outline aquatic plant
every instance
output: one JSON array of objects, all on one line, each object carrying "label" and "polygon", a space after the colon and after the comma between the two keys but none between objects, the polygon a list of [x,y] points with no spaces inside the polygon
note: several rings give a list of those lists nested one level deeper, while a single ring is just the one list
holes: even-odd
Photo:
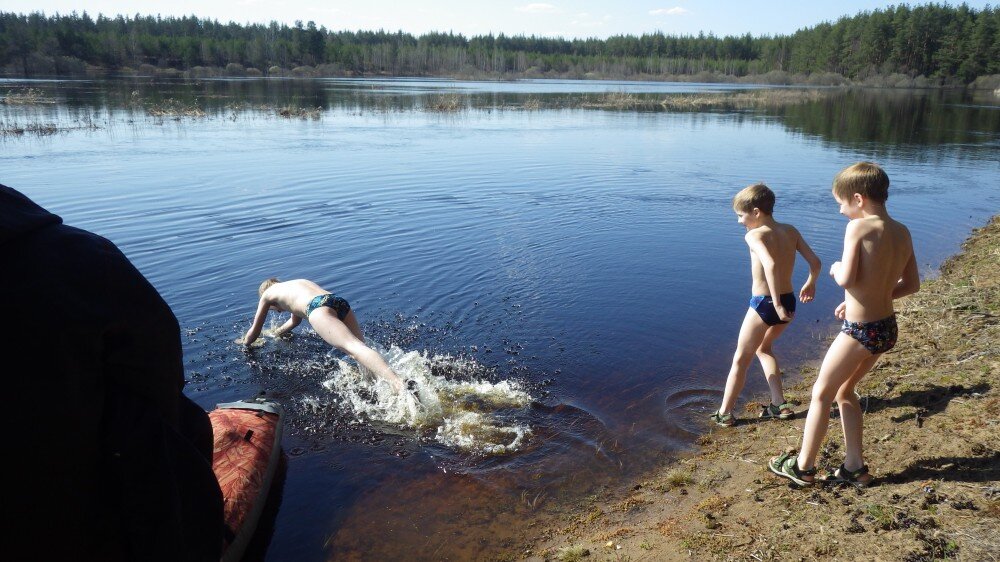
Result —
[{"label": "aquatic plant", "polygon": [[624,92],[608,92],[593,98],[586,98],[580,103],[580,107],[593,109],[642,110],[698,110],[716,108],[734,109],[747,108],[772,108],[818,101],[829,95],[829,91],[813,89],[762,89],[758,90],[720,93],[678,94],[659,99],[648,97],[643,97]]},{"label": "aquatic plant", "polygon": [[542,104],[539,99],[534,97],[529,97],[525,102],[522,107],[525,110],[532,110],[530,111],[539,110],[542,108]]},{"label": "aquatic plant", "polygon": [[74,125],[64,126],[53,123],[32,122],[22,125],[16,122],[0,122],[0,137],[19,137],[24,135],[47,136],[53,135],[57,133],[75,130],[97,130],[99,127],[91,121],[82,121]]},{"label": "aquatic plant", "polygon": [[290,119],[292,118],[309,119],[318,120],[321,115],[322,108],[303,108],[292,106],[285,106],[275,109],[275,112],[277,116]]},{"label": "aquatic plant", "polygon": [[425,106],[425,110],[439,112],[454,112],[467,108],[463,102],[462,97],[457,94],[447,94],[433,97]]},{"label": "aquatic plant", "polygon": [[205,111],[199,107],[191,103],[178,100],[172,98],[168,98],[162,102],[146,105],[145,110],[150,116],[157,117],[187,117],[198,118],[207,116]]},{"label": "aquatic plant", "polygon": [[544,492],[539,492],[532,496],[527,490],[523,490],[521,494],[521,500],[527,507],[533,511],[539,507],[544,501],[547,496]]},{"label": "aquatic plant", "polygon": [[54,100],[44,97],[42,91],[32,88],[28,88],[20,91],[8,90],[7,94],[0,99],[0,103],[8,105],[26,105],[49,104],[55,103]]}]

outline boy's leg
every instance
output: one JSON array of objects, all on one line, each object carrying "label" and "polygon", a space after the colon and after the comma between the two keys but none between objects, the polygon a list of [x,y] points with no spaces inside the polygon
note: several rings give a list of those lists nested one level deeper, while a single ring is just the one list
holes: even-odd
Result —
[{"label": "boy's leg", "polygon": [[862,448],[863,428],[863,418],[860,404],[855,389],[857,384],[876,362],[881,355],[870,355],[858,365],[857,369],[838,391],[836,397],[839,406],[845,441],[845,456],[844,467],[851,471],[857,471],[864,465]]},{"label": "boy's leg", "polygon": [[[360,364],[377,376],[385,379],[397,392],[403,388],[403,383],[399,377],[378,353],[367,346],[362,340],[357,337],[346,323],[338,319],[332,310],[327,308],[317,308],[309,317],[310,323],[319,335],[328,343],[349,354]],[[354,315],[350,314],[346,319]]]},{"label": "boy's leg", "polygon": [[812,391],[812,396],[805,424],[802,443],[798,457],[798,467],[803,470],[812,468],[827,430],[830,414],[830,407],[841,388],[858,370],[863,363],[872,357],[870,352],[858,342],[844,333],[840,333],[831,345],[824,359]]},{"label": "boy's leg", "polygon": [[777,360],[773,352],[773,343],[783,332],[790,324],[779,324],[768,328],[760,345],[756,351],[756,355],[761,365],[769,386],[771,399],[771,403],[777,405],[784,403],[784,398],[782,380]]},{"label": "boy's leg", "polygon": [[348,311],[348,313],[343,320],[343,322],[349,329],[354,336],[363,343],[365,342],[362,330],[353,311]]},{"label": "boy's leg", "polygon": [[726,414],[731,413],[737,398],[744,387],[747,370],[753,360],[754,354],[764,337],[768,327],[754,310],[748,308],[740,330],[737,347],[728,377],[722,403],[719,412]]}]

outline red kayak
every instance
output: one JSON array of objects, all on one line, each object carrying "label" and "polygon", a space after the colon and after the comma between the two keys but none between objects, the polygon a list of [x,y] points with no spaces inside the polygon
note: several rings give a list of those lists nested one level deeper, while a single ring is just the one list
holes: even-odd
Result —
[{"label": "red kayak", "polygon": [[214,434],[213,469],[223,494],[224,502],[224,518],[227,530],[222,561],[234,561],[241,559],[253,535],[264,508],[280,458],[280,447],[283,419],[283,411],[277,403],[260,400],[220,404],[209,414]]}]

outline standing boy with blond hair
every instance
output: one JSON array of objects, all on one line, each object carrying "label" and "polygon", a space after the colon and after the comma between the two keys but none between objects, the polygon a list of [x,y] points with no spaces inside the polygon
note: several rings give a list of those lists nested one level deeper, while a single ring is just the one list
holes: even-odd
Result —
[{"label": "standing boy with blond hair", "polygon": [[809,264],[810,270],[809,276],[799,292],[799,299],[804,303],[813,300],[815,293],[815,283],[822,263],[797,230],[791,225],[776,222],[772,216],[775,199],[774,193],[762,182],[742,189],[733,199],[733,207],[739,222],[748,230],[744,238],[750,249],[752,280],[752,296],[740,330],[737,347],[728,377],[725,391],[720,409],[710,417],[718,425],[731,426],[737,422],[732,410],[745,382],[746,374],[755,354],[761,364],[770,389],[770,404],[764,407],[759,417],[766,418],[789,419],[795,416],[792,407],[784,399],[781,375],[772,346],[794,316],[796,302],[793,291],[792,276],[796,253],[800,253]]},{"label": "standing boy with blond hair", "polygon": [[802,486],[811,485],[815,480],[815,461],[827,430],[832,401],[836,400],[839,406],[845,442],[845,461],[827,480],[863,486],[869,484],[872,478],[864,461],[862,451],[862,414],[855,386],[881,356],[896,344],[897,328],[893,300],[919,291],[920,282],[910,234],[907,227],[889,217],[885,205],[888,196],[889,178],[880,166],[869,162],[859,162],[839,172],[833,183],[833,195],[839,206],[839,212],[848,218],[842,260],[831,265],[830,274],[845,291],[845,301],[835,308],[835,316],[845,322],[827,352],[813,388],[800,451],[797,455],[789,452],[773,458],[768,462],[771,471]]}]

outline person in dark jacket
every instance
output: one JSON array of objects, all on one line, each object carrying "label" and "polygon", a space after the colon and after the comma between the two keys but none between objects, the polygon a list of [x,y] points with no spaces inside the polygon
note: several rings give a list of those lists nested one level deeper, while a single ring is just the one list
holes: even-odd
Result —
[{"label": "person in dark jacket", "polygon": [[161,296],[115,245],[98,235],[71,227],[14,189],[0,185],[0,287],[5,313],[0,332],[6,399],[12,444],[5,455],[12,478],[6,485],[4,509],[12,523],[7,551],[39,559],[164,560],[219,560],[222,548],[222,496],[211,467],[212,431],[206,412],[185,397],[179,322]]}]

